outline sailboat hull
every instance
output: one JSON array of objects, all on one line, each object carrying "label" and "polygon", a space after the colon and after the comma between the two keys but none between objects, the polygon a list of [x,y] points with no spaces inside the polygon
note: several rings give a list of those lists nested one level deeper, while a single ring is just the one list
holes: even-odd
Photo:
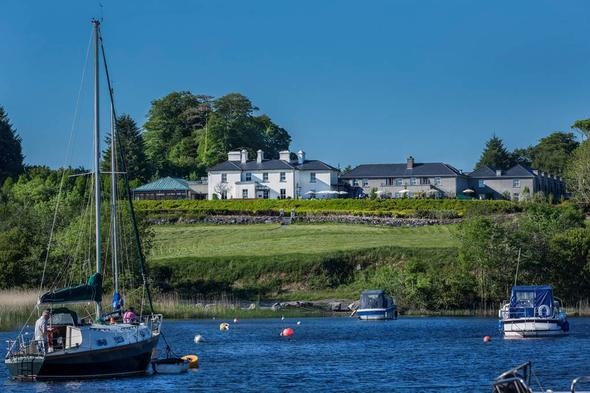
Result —
[{"label": "sailboat hull", "polygon": [[5,363],[12,378],[25,380],[83,379],[140,375],[145,373],[151,359],[152,351],[157,344],[159,336],[155,336],[145,340],[132,344],[99,350],[67,353],[51,353],[44,356],[16,356],[6,359]]}]

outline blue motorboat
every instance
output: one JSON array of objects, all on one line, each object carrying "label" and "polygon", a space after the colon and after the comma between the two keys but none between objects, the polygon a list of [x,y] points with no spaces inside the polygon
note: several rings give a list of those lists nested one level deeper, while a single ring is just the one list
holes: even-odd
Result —
[{"label": "blue motorboat", "polygon": [[358,318],[362,320],[376,320],[397,319],[398,314],[396,305],[393,298],[385,293],[383,290],[366,290],[361,293],[359,307],[356,311]]},{"label": "blue motorboat", "polygon": [[499,329],[505,338],[516,338],[558,336],[567,334],[569,330],[569,323],[567,319],[566,313],[561,310],[561,302],[553,296],[553,287],[546,285],[540,286],[513,286],[511,295],[510,302],[505,304],[499,311],[499,321],[498,325]]}]

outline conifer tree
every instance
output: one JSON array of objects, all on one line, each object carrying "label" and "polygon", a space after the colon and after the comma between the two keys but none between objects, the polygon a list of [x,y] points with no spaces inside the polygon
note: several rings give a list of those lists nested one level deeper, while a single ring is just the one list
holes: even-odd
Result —
[{"label": "conifer tree", "polygon": [[17,177],[23,170],[23,162],[24,158],[22,152],[21,139],[13,128],[3,107],[0,105],[0,185],[9,177]]},{"label": "conifer tree", "polygon": [[502,139],[494,135],[487,142],[483,152],[476,166],[477,169],[483,166],[487,166],[494,170],[499,169],[508,169],[512,164],[511,156],[504,146]]}]

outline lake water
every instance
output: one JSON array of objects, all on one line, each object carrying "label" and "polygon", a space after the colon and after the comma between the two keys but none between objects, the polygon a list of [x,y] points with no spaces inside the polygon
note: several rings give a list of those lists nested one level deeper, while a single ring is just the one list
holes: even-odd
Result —
[{"label": "lake water", "polygon": [[[201,369],[178,376],[155,375],[137,378],[59,383],[14,382],[8,379],[6,367],[0,365],[0,392],[97,392],[119,390],[130,392],[168,391],[295,392],[353,391],[378,392],[490,392],[492,379],[505,370],[529,360],[533,360],[533,370],[545,389],[568,390],[572,378],[590,374],[590,318],[570,319],[571,329],[569,337],[550,339],[504,340],[496,332],[496,320],[479,318],[403,317],[394,321],[360,321],[350,318],[303,318],[298,326],[295,319],[241,320],[226,332],[220,332],[218,327],[221,320],[199,320],[165,321],[164,332],[178,355],[197,353],[200,357]],[[279,337],[283,327],[292,327],[296,333],[292,338]],[[1,332],[0,337],[3,341],[14,336],[14,332]],[[193,340],[196,334],[202,335],[205,341],[196,345]],[[492,341],[486,344],[482,342],[483,335],[492,335]]]}]

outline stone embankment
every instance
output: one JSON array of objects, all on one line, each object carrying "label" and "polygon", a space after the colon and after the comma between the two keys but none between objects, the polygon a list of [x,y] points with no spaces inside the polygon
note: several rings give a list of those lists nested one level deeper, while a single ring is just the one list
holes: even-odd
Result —
[{"label": "stone embankment", "polygon": [[199,223],[216,224],[270,224],[270,223],[287,225],[293,223],[311,224],[318,223],[328,223],[361,224],[389,226],[395,227],[408,226],[414,227],[417,226],[438,225],[453,224],[461,221],[457,218],[408,218],[388,217],[366,216],[344,215],[312,215],[298,216],[293,219],[289,217],[271,216],[229,215],[213,215],[209,216],[195,217],[187,218],[183,217],[177,218],[152,218],[148,219],[148,223],[157,225],[170,224],[195,224]]}]

